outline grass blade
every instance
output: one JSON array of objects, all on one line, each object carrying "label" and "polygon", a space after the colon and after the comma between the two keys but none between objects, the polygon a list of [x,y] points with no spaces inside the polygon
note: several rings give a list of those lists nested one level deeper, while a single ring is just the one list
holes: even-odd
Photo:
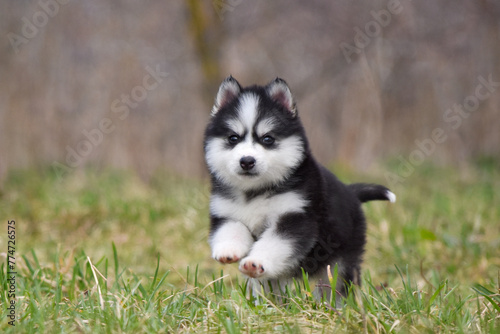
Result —
[{"label": "grass blade", "polygon": [[487,299],[496,310],[500,313],[500,295],[496,294],[485,287],[479,284],[476,284],[473,288],[473,290],[477,292],[480,295]]}]

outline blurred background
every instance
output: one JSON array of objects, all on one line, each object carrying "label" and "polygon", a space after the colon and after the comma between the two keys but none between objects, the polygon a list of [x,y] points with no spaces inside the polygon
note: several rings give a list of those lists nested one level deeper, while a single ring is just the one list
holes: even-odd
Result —
[{"label": "blurred background", "polygon": [[[44,275],[42,283],[32,283],[52,292],[54,287],[76,285],[79,292],[92,290],[94,279],[74,278],[80,267],[92,259],[101,272],[107,272],[108,261],[126,269],[147,283],[159,262],[160,272],[170,270],[169,284],[184,287],[195,269],[205,282],[225,273],[238,280],[237,265],[224,266],[211,259],[208,241],[210,187],[203,157],[203,134],[220,82],[231,73],[243,86],[267,83],[278,76],[289,82],[315,156],[346,182],[374,182],[389,186],[398,196],[397,204],[371,203],[364,205],[368,226],[364,272],[375,281],[396,289],[401,283],[399,268],[408,268],[421,288],[431,280],[437,288],[442,278],[450,279],[450,287],[460,283],[463,296],[469,296],[471,283],[498,285],[500,207],[500,0],[455,1],[367,0],[308,1],[286,0],[262,1],[224,0],[193,1],[37,0],[0,0],[0,215],[4,221],[15,220],[20,270],[29,282],[34,276],[28,261]],[[6,235],[0,238],[0,260],[7,255]],[[29,283],[26,287],[26,305],[33,305]],[[47,298],[53,306],[54,293],[47,291]]]},{"label": "blurred background", "polygon": [[284,78],[293,91],[315,155],[323,164],[335,161],[360,170],[371,168],[375,163],[392,159],[401,164],[419,165],[423,161],[462,166],[476,159],[500,157],[500,3],[493,0],[470,1],[350,0],[330,1],[253,1],[231,0],[197,1],[135,1],[89,0],[85,1],[41,0],[37,1],[1,1],[0,9],[0,180],[12,169],[50,167],[62,174],[87,167],[131,169],[147,180],[158,168],[189,177],[202,177],[206,174],[202,151],[203,132],[219,82],[231,73],[242,85],[265,84],[277,76]]}]

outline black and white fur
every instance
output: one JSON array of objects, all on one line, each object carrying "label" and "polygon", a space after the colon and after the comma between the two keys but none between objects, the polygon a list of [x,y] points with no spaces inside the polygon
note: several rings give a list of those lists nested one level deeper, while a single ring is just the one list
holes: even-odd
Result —
[{"label": "black and white fur", "polygon": [[[346,186],[325,168],[317,163],[311,154],[305,132],[298,115],[295,103],[289,88],[284,80],[277,78],[266,86],[254,86],[243,88],[231,75],[223,81],[219,89],[205,134],[204,146],[206,162],[211,175],[212,191],[210,202],[210,217],[211,221],[209,241],[213,258],[222,263],[239,262],[239,270],[245,275],[275,287],[285,284],[295,277],[302,278],[301,267],[311,276],[327,280],[327,266],[338,265],[339,282],[359,282],[360,266],[364,250],[366,226],[360,203],[373,200],[384,200],[395,201],[395,195],[383,186],[359,183]],[[344,284],[338,287],[345,294]]]}]

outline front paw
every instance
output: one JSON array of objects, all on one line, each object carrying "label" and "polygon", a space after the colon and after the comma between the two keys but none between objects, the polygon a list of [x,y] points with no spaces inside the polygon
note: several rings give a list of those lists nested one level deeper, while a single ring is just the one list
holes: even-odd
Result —
[{"label": "front paw", "polygon": [[233,243],[226,243],[217,245],[213,248],[212,257],[216,260],[224,264],[227,264],[237,262],[243,257],[245,256],[248,250],[240,245]]},{"label": "front paw", "polygon": [[265,269],[261,262],[257,260],[245,258],[241,262],[239,268],[240,272],[241,272],[246,275],[253,278],[258,278],[262,276],[265,272]]}]

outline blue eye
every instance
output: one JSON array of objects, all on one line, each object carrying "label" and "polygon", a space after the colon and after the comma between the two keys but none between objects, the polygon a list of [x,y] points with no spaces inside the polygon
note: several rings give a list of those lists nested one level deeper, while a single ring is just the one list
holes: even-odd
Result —
[{"label": "blue eye", "polygon": [[232,135],[228,137],[228,142],[231,144],[236,144],[240,141],[240,137],[236,135]]},{"label": "blue eye", "polygon": [[269,146],[273,144],[274,144],[275,140],[274,138],[268,135],[265,136],[261,138],[261,143],[265,145]]}]

